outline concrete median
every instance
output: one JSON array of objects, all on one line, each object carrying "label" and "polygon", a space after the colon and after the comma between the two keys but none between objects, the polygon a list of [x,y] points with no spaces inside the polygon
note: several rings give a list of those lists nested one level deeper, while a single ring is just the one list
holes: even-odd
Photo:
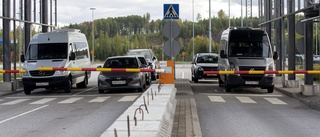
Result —
[{"label": "concrete median", "polygon": [[[109,137],[116,136],[120,137],[124,136],[137,137],[147,136],[150,137],[167,136],[171,136],[171,134],[173,123],[175,110],[176,106],[176,102],[175,95],[177,90],[173,84],[162,84],[159,93],[158,90],[159,84],[153,84],[121,115],[118,118],[100,137]],[[129,129],[128,126],[128,116],[129,118]],[[134,119],[136,116],[136,122]],[[147,107],[144,106],[145,103]]]}]

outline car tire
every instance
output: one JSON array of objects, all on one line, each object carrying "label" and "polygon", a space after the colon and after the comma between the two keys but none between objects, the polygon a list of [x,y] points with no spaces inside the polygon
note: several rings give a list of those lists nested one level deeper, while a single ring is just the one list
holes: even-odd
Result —
[{"label": "car tire", "polygon": [[219,87],[223,87],[224,84],[220,77],[220,74],[218,77]]},{"label": "car tire", "polygon": [[86,73],[85,76],[85,77],[83,81],[77,84],[76,83],[77,88],[87,88],[88,81],[88,77]]},{"label": "car tire", "polygon": [[104,92],[104,90],[102,89],[100,89],[98,90],[99,94],[103,94]]},{"label": "car tire", "polygon": [[156,76],[155,73],[151,75],[151,79],[154,80],[156,80]]},{"label": "car tire", "polygon": [[273,93],[274,89],[274,86],[267,88],[267,92],[269,93]]},{"label": "car tire", "polygon": [[226,92],[231,92],[232,88],[227,84],[228,82],[227,78],[225,76],[225,80],[224,84],[223,84]]},{"label": "car tire", "polygon": [[33,89],[28,88],[24,88],[24,91],[25,95],[30,95],[32,90]]},{"label": "car tire", "polygon": [[72,79],[73,78],[69,77],[68,81],[64,88],[64,92],[66,93],[70,93],[71,92],[72,84]]},{"label": "car tire", "polygon": [[199,82],[197,78],[194,78],[194,82],[197,83]]}]

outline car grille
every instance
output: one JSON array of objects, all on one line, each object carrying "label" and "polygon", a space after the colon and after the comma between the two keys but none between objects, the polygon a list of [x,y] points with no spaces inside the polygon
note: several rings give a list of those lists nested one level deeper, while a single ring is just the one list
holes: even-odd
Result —
[{"label": "car grille", "polygon": [[[240,75],[243,80],[248,81],[259,81],[265,76],[262,74],[251,74],[249,75]],[[239,70],[246,71],[252,70],[265,71],[266,69],[266,67],[262,67],[250,66],[239,66]]]},{"label": "car grille", "polygon": [[35,70],[33,71],[29,71],[30,75],[33,76],[50,76],[54,75],[55,71],[43,71]]}]

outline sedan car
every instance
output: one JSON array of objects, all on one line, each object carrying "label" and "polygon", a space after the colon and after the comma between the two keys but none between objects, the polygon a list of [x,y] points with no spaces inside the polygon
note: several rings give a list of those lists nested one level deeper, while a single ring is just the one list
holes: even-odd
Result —
[{"label": "sedan car", "polygon": [[204,71],[216,71],[218,68],[218,59],[219,55],[215,53],[197,53],[192,62],[191,72],[192,76],[192,81],[195,81],[193,82],[198,83],[198,80],[201,79],[214,79],[218,78],[218,75],[216,74],[204,74]]},{"label": "sedan car", "polygon": [[[126,54],[127,55],[143,55],[146,59],[146,60],[152,64],[151,67],[152,65],[152,69],[157,69],[158,67],[158,60],[151,49],[133,49],[129,50]],[[151,73],[152,75],[152,80],[156,80],[158,78],[158,74],[153,72]]]},{"label": "sedan car", "polygon": [[[152,63],[148,63],[144,56],[140,55],[138,56],[137,56],[144,67],[142,68],[145,69],[152,69]],[[147,85],[150,85],[152,80],[151,76],[151,72],[145,72],[146,82]]]},{"label": "sedan car", "polygon": [[137,56],[116,56],[112,57],[108,57],[104,63],[103,68],[111,68],[111,72],[105,72],[101,71],[98,76],[98,87],[99,93],[104,93],[105,90],[130,89],[136,89],[140,92],[144,92],[143,91],[146,87],[146,82],[144,72],[126,72],[123,70],[130,68],[134,68],[139,69],[145,67],[140,61]]}]

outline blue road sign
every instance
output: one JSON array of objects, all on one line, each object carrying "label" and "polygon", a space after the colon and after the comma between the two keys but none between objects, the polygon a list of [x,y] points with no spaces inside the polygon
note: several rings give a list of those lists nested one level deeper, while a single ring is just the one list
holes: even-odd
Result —
[{"label": "blue road sign", "polygon": [[179,19],[179,4],[164,4],[164,12],[163,10],[164,14],[162,15],[164,15],[164,19]]}]

